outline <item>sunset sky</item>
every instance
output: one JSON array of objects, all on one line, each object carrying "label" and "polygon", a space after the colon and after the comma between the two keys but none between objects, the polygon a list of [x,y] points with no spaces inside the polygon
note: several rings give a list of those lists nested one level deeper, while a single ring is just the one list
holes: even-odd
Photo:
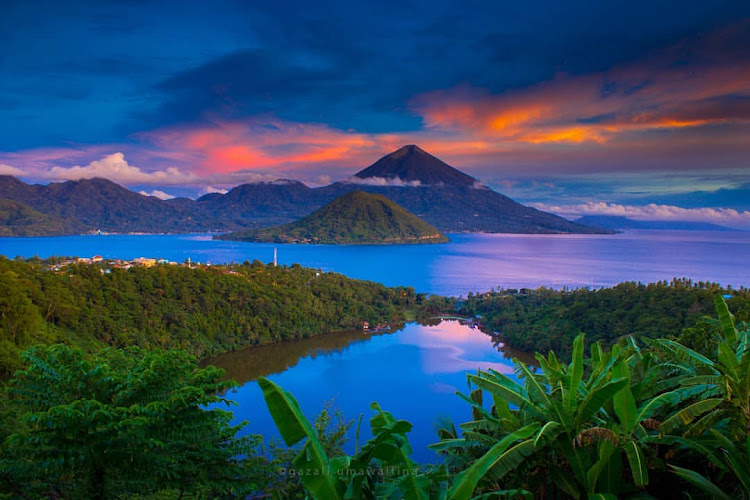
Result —
[{"label": "sunset sky", "polygon": [[173,2],[31,1],[0,1],[0,172],[38,183],[99,176],[158,197],[199,195],[244,183],[291,177],[315,186],[346,178],[402,145],[414,143],[511,198],[568,216],[592,213],[626,214],[636,218],[703,220],[750,228],[750,1],[630,1],[626,2],[576,1],[375,1],[263,2],[249,1]]}]

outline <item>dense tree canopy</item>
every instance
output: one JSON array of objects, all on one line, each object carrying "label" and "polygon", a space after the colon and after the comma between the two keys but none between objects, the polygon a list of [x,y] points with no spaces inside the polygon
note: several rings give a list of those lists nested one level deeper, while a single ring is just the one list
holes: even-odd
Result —
[{"label": "dense tree canopy", "polygon": [[[117,269],[111,263],[56,265],[60,259],[13,261],[0,257],[0,377],[13,379],[0,385],[0,498],[232,498],[264,491],[321,498],[493,498],[514,497],[667,498],[682,490],[693,498],[750,498],[750,452],[750,329],[742,322],[750,319],[750,292],[683,280],[645,285],[630,282],[602,290],[508,290],[469,296],[466,300],[416,295],[411,288],[393,288],[300,267],[271,267],[257,262],[216,267],[163,265]],[[491,371],[467,374],[472,391],[459,397],[469,405],[471,419],[458,427],[449,422],[440,422],[435,450],[444,456],[444,464],[424,467],[413,462],[407,436],[412,426],[373,403],[370,424],[374,436],[350,457],[341,452],[348,422],[329,432],[326,412],[315,426],[306,419],[292,395],[263,377],[258,382],[285,443],[296,448],[266,460],[257,437],[239,437],[242,425],[232,425],[221,394],[233,386],[217,368],[198,369],[195,357],[235,348],[359,327],[362,322],[399,322],[417,306],[421,318],[453,312],[480,317],[481,324],[515,347],[539,351],[536,371],[515,360],[515,378]],[[272,467],[275,463],[298,475],[290,488]]]},{"label": "dense tree canopy", "polygon": [[[724,290],[718,284],[685,280],[650,284],[627,282],[609,288],[596,289],[556,290],[546,288],[496,291],[479,294],[470,294],[466,300],[452,303],[462,315],[481,316],[481,323],[487,331],[498,332],[500,339],[517,349],[544,352],[552,350],[566,358],[570,357],[574,338],[582,332],[586,334],[587,345],[600,340],[605,345],[613,344],[620,338],[631,335],[637,338],[655,338],[668,335],[678,336],[687,328],[696,328],[696,324],[702,317],[713,314],[713,294],[720,293],[732,295],[727,304],[739,320],[750,320],[750,290]],[[718,329],[705,323],[703,335],[694,330],[684,340],[692,342],[709,342],[705,346],[715,345]],[[440,299],[434,300],[444,308],[451,306]]]},{"label": "dense tree canopy", "polygon": [[192,268],[180,265],[159,265],[152,267],[113,268],[107,264],[75,264],[50,271],[51,261],[30,261],[10,260],[0,257],[0,377],[7,376],[20,366],[18,354],[23,348],[38,343],[64,342],[93,350],[107,346],[182,349],[201,357],[242,347],[304,337],[333,331],[359,328],[363,320],[372,323],[403,322],[406,308],[414,305],[416,298],[412,288],[388,288],[376,283],[349,279],[337,273],[324,273],[297,265],[274,267],[257,262],[235,265]]},{"label": "dense tree canopy", "polygon": [[33,498],[106,499],[173,491],[173,499],[186,494],[211,497],[222,494],[236,495],[258,489],[257,438],[236,436],[241,427],[229,425],[233,414],[218,407],[220,403],[231,403],[217,394],[230,388],[234,384],[222,380],[222,371],[215,368],[198,369],[195,359],[181,351],[153,351],[105,349],[94,355],[63,345],[31,348],[24,353],[25,368],[15,374],[8,386],[6,411],[2,413],[4,446],[0,455],[0,497],[4,491],[14,497]]}]

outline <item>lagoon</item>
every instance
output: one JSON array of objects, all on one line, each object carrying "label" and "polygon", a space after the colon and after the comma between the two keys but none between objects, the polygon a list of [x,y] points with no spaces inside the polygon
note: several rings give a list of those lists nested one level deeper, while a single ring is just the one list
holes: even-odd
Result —
[{"label": "lagoon", "polygon": [[[263,374],[294,395],[304,413],[311,419],[323,409],[323,402],[332,401],[334,407],[342,411],[346,420],[356,420],[363,414],[360,445],[370,438],[369,418],[375,414],[369,405],[376,400],[384,410],[392,412],[396,418],[409,420],[415,425],[409,436],[416,460],[423,463],[434,462],[439,458],[426,446],[437,441],[435,427],[438,418],[449,417],[456,425],[471,420],[471,407],[455,396],[456,390],[468,395],[466,373],[489,368],[513,376],[510,354],[505,354],[494,346],[489,336],[456,321],[443,321],[437,325],[429,326],[410,323],[398,332],[366,335],[361,332],[338,333],[229,353],[205,361],[227,370],[227,375],[244,384],[228,396],[240,405],[234,409],[236,421],[249,420],[246,432],[263,434],[266,439],[280,439],[263,401],[260,387],[251,381]],[[353,452],[355,431],[351,429],[348,452]]]}]

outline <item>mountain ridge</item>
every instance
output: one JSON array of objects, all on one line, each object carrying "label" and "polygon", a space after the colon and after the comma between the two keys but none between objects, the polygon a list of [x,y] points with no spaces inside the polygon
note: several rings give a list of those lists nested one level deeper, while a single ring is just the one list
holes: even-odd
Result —
[{"label": "mountain ridge", "polygon": [[[524,206],[497,192],[478,184],[477,180],[450,166],[414,145],[409,145],[385,156],[346,181],[312,189],[299,181],[286,180],[238,185],[225,194],[215,193],[207,194],[196,200],[180,198],[165,201],[139,194],[106,179],[87,179],[42,185],[25,183],[11,176],[0,176],[0,199],[11,199],[43,214],[73,219],[81,225],[82,231],[174,233],[235,231],[282,224],[301,219],[347,192],[358,190],[385,196],[443,232],[535,233],[544,234],[571,233],[607,233],[612,231],[580,225],[555,215]],[[394,181],[382,183],[373,180]]]},{"label": "mountain ridge", "polygon": [[101,178],[84,179],[43,185],[39,184],[27,184],[13,177],[3,176],[0,180],[0,199],[8,199],[27,206],[43,214],[74,220],[81,224],[82,232],[99,230],[109,232],[164,232],[168,226],[174,232],[206,232],[216,225],[217,221],[206,214],[200,220],[190,211],[159,199],[139,194],[109,180]]},{"label": "mountain ridge", "polygon": [[26,237],[39,236],[53,236],[69,234],[81,231],[84,227],[77,221],[62,217],[42,213],[24,204],[8,199],[0,199],[0,236]]}]

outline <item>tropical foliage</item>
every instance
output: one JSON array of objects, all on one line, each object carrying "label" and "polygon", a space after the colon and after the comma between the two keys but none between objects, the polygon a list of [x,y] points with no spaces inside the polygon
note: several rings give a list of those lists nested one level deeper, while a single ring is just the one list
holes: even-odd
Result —
[{"label": "tropical foliage", "polygon": [[105,349],[94,355],[63,345],[32,348],[24,353],[25,368],[14,375],[4,396],[7,407],[3,415],[3,447],[0,456],[0,498],[4,492],[12,498],[32,498],[105,499],[162,493],[178,499],[185,496],[212,497],[227,495],[234,497],[259,490],[261,464],[257,458],[258,438],[236,436],[242,425],[229,425],[233,414],[218,407],[231,402],[217,394],[232,387],[233,383],[221,381],[222,372],[215,368],[198,369],[195,359],[183,352]]},{"label": "tropical foliage", "polygon": [[[0,498],[225,498],[269,493],[278,498],[460,499],[483,498],[672,498],[679,491],[692,498],[750,499],[750,331],[744,321],[750,316],[749,291],[734,291],[728,306],[718,285],[681,281],[651,285],[623,284],[610,290],[553,291],[544,289],[496,292],[458,302],[451,298],[416,296],[412,289],[388,288],[296,266],[276,268],[258,263],[198,268],[164,265],[126,270],[100,265],[70,265],[55,271],[55,261],[0,260],[0,378],[13,378],[0,387]],[[521,342],[539,338],[546,327],[551,338],[540,342],[535,368],[515,360],[515,375],[508,376],[491,370],[468,374],[470,393],[458,396],[470,409],[471,419],[459,425],[440,421],[434,450],[443,458],[439,467],[414,463],[408,438],[412,425],[374,404],[369,422],[373,437],[349,455],[343,453],[345,436],[351,425],[327,407],[312,424],[303,414],[293,396],[264,377],[258,383],[287,449],[272,448],[267,458],[258,437],[244,436],[221,405],[228,402],[222,395],[233,386],[216,368],[199,369],[191,354],[202,354],[358,326],[362,320],[398,322],[417,305],[422,318],[458,308]],[[520,334],[523,324],[531,328],[528,338]],[[704,316],[713,308],[719,318]]]},{"label": "tropical foliage", "polygon": [[407,436],[413,425],[407,421],[395,419],[392,414],[381,409],[377,402],[370,405],[375,414],[370,420],[373,438],[368,441],[352,456],[332,456],[327,453],[318,433],[304,415],[293,396],[268,379],[260,378],[258,382],[275,423],[285,443],[292,446],[302,442],[302,446],[291,463],[292,467],[282,472],[299,478],[309,494],[315,499],[358,499],[393,498],[426,499],[443,497],[441,486],[448,478],[447,471],[443,466],[424,473],[410,457],[411,451]]},{"label": "tropical foliage", "polygon": [[458,395],[471,406],[472,420],[456,428],[450,421],[439,424],[440,441],[431,447],[445,458],[444,465],[406,475],[384,476],[359,475],[355,481],[341,470],[409,466],[407,434],[412,425],[395,419],[373,402],[376,413],[371,422],[374,438],[354,456],[331,459],[325,454],[293,397],[271,382],[260,380],[268,406],[288,445],[306,440],[295,461],[295,468],[315,472],[301,480],[313,498],[564,498],[671,498],[680,490],[693,497],[724,498],[750,498],[750,440],[748,433],[750,382],[750,332],[744,324],[737,325],[720,294],[715,298],[722,337],[715,353],[703,355],[673,340],[658,339],[641,348],[632,336],[623,339],[608,352],[595,342],[586,358],[583,335],[574,340],[571,363],[562,363],[553,352],[537,355],[538,371],[516,361],[515,378],[490,370],[467,375],[475,389],[468,396]]},{"label": "tropical foliage", "polygon": [[[273,438],[266,448],[266,454],[269,458],[268,468],[276,473],[269,476],[264,488],[265,494],[270,494],[273,498],[294,499],[303,499],[308,496],[301,480],[301,475],[295,474],[296,470],[293,462],[301,450],[301,446],[286,447],[283,442]],[[355,421],[345,420],[342,410],[334,408],[334,399],[324,403],[323,407],[312,423],[316,438],[329,459],[345,456],[344,447],[347,441],[348,433]]]},{"label": "tropical foliage", "polygon": [[489,331],[498,332],[499,339],[517,349],[534,352],[547,352],[553,349],[560,358],[570,361],[574,338],[585,331],[587,346],[597,341],[606,347],[627,336],[655,338],[670,336],[678,337],[687,328],[693,329],[681,341],[694,348],[712,349],[719,336],[719,329],[708,324],[695,325],[701,318],[713,312],[713,296],[718,293],[733,295],[730,304],[733,312],[739,320],[750,321],[750,290],[743,288],[736,290],[727,290],[714,283],[677,279],[670,282],[665,281],[649,284],[625,282],[610,288],[595,289],[555,290],[542,287],[538,289],[511,289],[471,295],[463,301],[455,301],[451,310],[470,316],[480,315],[483,326]]},{"label": "tropical foliage", "polygon": [[414,305],[416,298],[412,288],[388,288],[376,283],[349,279],[337,273],[324,273],[299,266],[267,266],[258,261],[236,265],[191,268],[186,266],[165,264],[152,267],[115,268],[108,264],[74,264],[54,271],[55,261],[11,260],[0,257],[0,378],[6,378],[20,366],[19,352],[24,348],[39,343],[66,342],[92,351],[104,347],[140,346],[145,348],[182,349],[201,357],[246,346],[268,343],[360,327],[363,320],[376,324],[402,322],[408,308]]},{"label": "tropical foliage", "polygon": [[666,442],[681,446],[695,453],[695,460],[692,464],[700,465],[700,471],[690,470],[675,465],[671,466],[676,474],[695,485],[714,498],[736,498],[750,496],[750,328],[744,323],[738,328],[724,301],[719,295],[715,298],[722,334],[714,356],[708,357],[670,340],[657,340],[654,346],[666,351],[679,370],[677,375],[682,389],[696,393],[694,399],[661,426],[671,435],[662,438]]}]

